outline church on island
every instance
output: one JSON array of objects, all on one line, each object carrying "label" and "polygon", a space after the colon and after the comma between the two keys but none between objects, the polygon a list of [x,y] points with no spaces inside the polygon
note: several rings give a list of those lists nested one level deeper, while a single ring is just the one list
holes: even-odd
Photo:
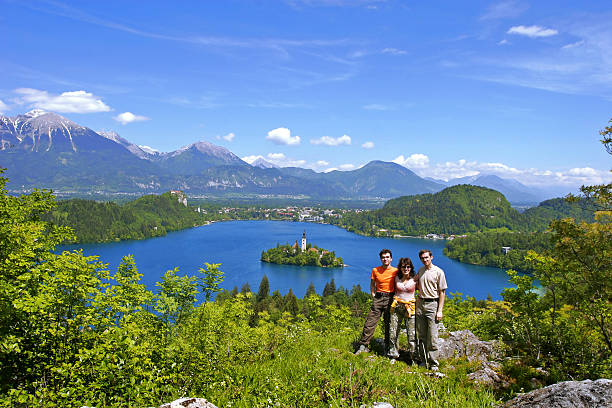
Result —
[{"label": "church on island", "polygon": [[284,245],[277,244],[276,248],[271,248],[266,251],[262,251],[261,257],[261,261],[266,262],[280,264],[287,264],[304,266],[306,265],[324,267],[343,267],[344,265],[342,258],[336,257],[335,252],[320,248],[315,245],[309,244],[307,242],[306,232],[304,231],[301,238],[301,246],[297,239],[293,245],[288,244]]},{"label": "church on island", "polygon": [[298,242],[297,239],[295,243],[292,247],[295,249],[300,248],[303,253],[304,250],[305,252],[307,247],[306,240],[306,233],[304,229],[304,231],[301,240],[301,246],[302,247],[298,246]]}]

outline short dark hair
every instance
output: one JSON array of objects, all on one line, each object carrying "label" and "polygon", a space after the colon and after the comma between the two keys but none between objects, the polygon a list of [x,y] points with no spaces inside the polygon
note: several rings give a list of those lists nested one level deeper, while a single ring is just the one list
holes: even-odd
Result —
[{"label": "short dark hair", "polygon": [[423,249],[419,251],[419,258],[421,258],[424,253],[429,253],[430,257],[434,255],[433,254],[431,250],[427,249]]},{"label": "short dark hair", "polygon": [[406,266],[410,266],[409,277],[413,277],[415,274],[414,266],[410,258],[408,257],[403,257],[399,260],[397,268],[398,270],[397,275],[399,279],[403,279],[404,275],[402,268],[402,267]]},{"label": "short dark hair", "polygon": [[392,258],[392,254],[391,250],[387,249],[382,249],[379,253],[379,258],[382,258],[383,254],[388,253]]}]

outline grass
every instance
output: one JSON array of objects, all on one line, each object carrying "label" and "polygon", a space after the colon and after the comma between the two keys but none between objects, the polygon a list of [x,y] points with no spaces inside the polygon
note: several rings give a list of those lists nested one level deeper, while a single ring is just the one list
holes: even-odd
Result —
[{"label": "grass", "polygon": [[220,407],[355,407],[376,402],[388,402],[396,408],[405,407],[491,407],[499,402],[489,390],[477,388],[466,380],[466,374],[470,368],[467,362],[455,361],[453,367],[446,365],[441,370],[447,375],[443,378],[435,378],[425,369],[399,361],[394,364],[387,358],[372,353],[353,355],[351,343],[356,334],[349,330],[344,332],[322,334],[312,331],[303,333],[291,343],[287,343],[267,360],[223,368],[223,375],[219,375],[217,380],[201,390],[205,397]]}]

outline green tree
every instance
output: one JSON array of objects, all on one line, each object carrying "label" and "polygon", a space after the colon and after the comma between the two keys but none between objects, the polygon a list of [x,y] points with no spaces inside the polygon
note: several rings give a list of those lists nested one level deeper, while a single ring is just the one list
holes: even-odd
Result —
[{"label": "green tree", "polygon": [[201,275],[199,282],[203,293],[205,294],[205,299],[207,302],[211,299],[213,294],[222,291],[220,285],[223,281],[224,277],[224,272],[220,271],[219,268],[221,264],[210,264],[206,262],[205,264],[205,268],[198,268]]},{"label": "green tree", "polygon": [[261,301],[267,299],[269,296],[269,292],[270,288],[269,281],[266,275],[264,275],[261,280],[258,291],[256,299],[257,301]]},{"label": "green tree", "polygon": [[161,281],[156,283],[159,288],[157,295],[157,301],[155,310],[161,314],[163,320],[168,328],[176,324],[181,322],[192,312],[195,305],[198,284],[196,277],[188,276],[178,276],[179,268],[178,267],[167,271],[162,277]]},{"label": "green tree", "polygon": [[[0,373],[0,390],[4,393],[11,387],[25,405],[36,405],[34,395],[36,385],[39,398],[46,398],[70,385],[73,366],[79,365],[79,351],[92,349],[104,331],[114,323],[117,310],[108,307],[109,303],[103,291],[111,279],[103,264],[97,261],[97,257],[86,257],[79,251],[57,254],[52,251],[59,243],[72,237],[70,230],[42,220],[42,215],[54,207],[54,199],[50,192],[37,190],[29,194],[16,197],[8,194],[5,187],[8,179],[0,176],[0,359],[2,366]],[[133,298],[128,297],[124,304],[129,304]]]},{"label": "green tree", "polygon": [[313,282],[310,282],[309,286],[308,286],[306,291],[305,298],[307,298],[311,296],[312,295],[316,295],[316,290],[314,285]]},{"label": "green tree", "polygon": [[[512,324],[508,329],[513,333],[512,339],[525,346],[525,354],[535,352],[536,359],[546,355],[545,360],[555,369],[559,378],[589,378],[610,375],[612,364],[612,261],[612,219],[610,211],[612,207],[612,184],[582,187],[583,194],[596,205],[594,221],[590,222],[567,218],[551,221],[550,228],[553,246],[548,255],[529,252],[527,259],[531,262],[534,272],[534,277],[512,275],[512,282],[516,284],[516,288],[506,289],[503,294],[505,300],[511,304],[512,314]],[[539,297],[532,283],[535,277],[541,282],[543,295]],[[612,129],[601,131],[605,141]]]},{"label": "green tree", "polygon": [[332,277],[332,280],[325,285],[323,292],[323,297],[326,297],[334,295],[336,292],[336,287],[334,279]]},{"label": "green tree", "polygon": [[[601,141],[604,145],[608,153],[612,154],[612,125],[610,125],[605,128],[599,132],[602,137]],[[608,122],[612,124],[612,119]]]},{"label": "green tree", "polygon": [[152,305],[153,298],[145,285],[140,282],[143,275],[139,273],[132,255],[128,255],[123,257],[114,277],[116,284],[110,287],[107,294],[107,298],[113,302],[112,309],[116,310],[118,314],[118,320],[125,316],[130,316],[132,313],[139,312]]},{"label": "green tree", "polygon": [[290,313],[294,316],[296,316],[297,315],[299,311],[298,300],[296,296],[290,288],[289,291],[285,297],[284,302],[284,306],[283,311],[286,311]]}]

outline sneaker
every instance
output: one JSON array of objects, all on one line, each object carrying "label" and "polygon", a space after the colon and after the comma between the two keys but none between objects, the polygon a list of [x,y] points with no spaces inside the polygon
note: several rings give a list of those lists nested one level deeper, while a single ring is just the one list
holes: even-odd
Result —
[{"label": "sneaker", "polygon": [[355,353],[356,355],[359,354],[364,353],[368,353],[370,351],[365,345],[361,344]]}]

